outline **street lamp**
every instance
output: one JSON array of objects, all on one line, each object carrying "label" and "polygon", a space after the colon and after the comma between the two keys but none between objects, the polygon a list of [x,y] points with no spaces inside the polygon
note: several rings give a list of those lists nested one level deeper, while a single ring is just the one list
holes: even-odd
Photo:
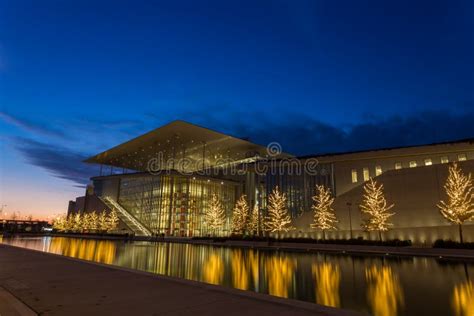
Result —
[{"label": "street lamp", "polygon": [[348,207],[349,217],[350,233],[350,239],[354,238],[353,237],[352,225],[351,212],[351,208],[352,204],[351,202],[347,202],[346,204]]}]

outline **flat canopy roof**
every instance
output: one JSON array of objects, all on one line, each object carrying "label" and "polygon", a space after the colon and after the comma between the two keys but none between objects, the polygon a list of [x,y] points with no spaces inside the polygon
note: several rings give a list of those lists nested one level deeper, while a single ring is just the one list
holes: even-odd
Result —
[{"label": "flat canopy roof", "polygon": [[[224,162],[236,162],[257,157],[268,157],[267,148],[245,140],[221,133],[186,122],[177,120],[98,154],[85,160],[85,162],[100,164],[133,170],[147,171],[150,159],[157,158],[169,161],[185,158],[189,165],[185,167],[186,171],[193,171],[202,169],[203,163],[206,168],[220,165]],[[287,157],[292,155],[283,153],[278,157]],[[173,169],[179,169],[175,165]]]}]

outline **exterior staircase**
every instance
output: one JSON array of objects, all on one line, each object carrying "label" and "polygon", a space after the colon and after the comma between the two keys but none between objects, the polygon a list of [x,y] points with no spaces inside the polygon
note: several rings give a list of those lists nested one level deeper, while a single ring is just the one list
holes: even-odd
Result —
[{"label": "exterior staircase", "polygon": [[110,197],[107,196],[99,198],[111,209],[115,209],[120,220],[126,224],[135,234],[137,236],[152,236],[152,232],[147,228],[143,225],[132,215],[116,201]]}]

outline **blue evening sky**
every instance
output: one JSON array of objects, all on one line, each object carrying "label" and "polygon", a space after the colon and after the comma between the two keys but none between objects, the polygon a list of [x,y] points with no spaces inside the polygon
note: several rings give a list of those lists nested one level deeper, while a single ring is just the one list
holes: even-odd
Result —
[{"label": "blue evening sky", "polygon": [[254,1],[49,1],[0,0],[0,137],[1,143],[0,178],[0,204],[7,204],[8,212],[18,211],[27,214],[49,215],[64,212],[70,199],[83,193],[83,186],[96,170],[79,162],[84,158],[175,119],[183,119],[264,144],[270,141],[280,141],[285,151],[300,154],[319,153],[418,144],[474,137],[474,1],[344,1],[340,0]]}]

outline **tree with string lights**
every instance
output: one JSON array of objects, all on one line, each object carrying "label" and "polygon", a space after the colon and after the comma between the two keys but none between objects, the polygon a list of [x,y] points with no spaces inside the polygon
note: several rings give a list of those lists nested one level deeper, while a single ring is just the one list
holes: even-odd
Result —
[{"label": "tree with string lights", "polygon": [[103,210],[98,217],[98,219],[97,230],[101,232],[106,232],[108,229],[108,219],[107,212],[104,210]]},{"label": "tree with string lights", "polygon": [[69,232],[73,231],[74,223],[74,216],[71,214],[65,218],[64,229],[64,231]]},{"label": "tree with string lights", "polygon": [[314,213],[313,223],[310,226],[314,228],[322,230],[323,236],[323,241],[325,238],[325,230],[336,230],[337,228],[335,225],[338,221],[336,217],[334,209],[332,207],[334,200],[334,198],[331,193],[330,189],[322,185],[316,185],[316,194],[312,198],[314,202],[312,209]]},{"label": "tree with string lights", "polygon": [[87,232],[91,230],[92,222],[90,218],[90,213],[84,213],[81,217],[81,229],[83,232]]},{"label": "tree with string lights", "polygon": [[268,201],[268,214],[265,220],[265,227],[266,231],[273,233],[277,233],[277,237],[280,232],[287,232],[295,228],[291,224],[292,221],[290,215],[288,214],[287,201],[286,195],[279,190],[278,185],[272,192],[269,196]]},{"label": "tree with string lights", "polygon": [[251,213],[250,214],[248,224],[248,230],[250,234],[255,235],[255,234],[259,235],[261,231],[261,227],[262,225],[261,221],[260,210],[257,203],[256,203],[253,208]]},{"label": "tree with string lights", "polygon": [[249,219],[249,208],[246,200],[246,196],[242,195],[237,201],[233,211],[232,222],[232,232],[239,235],[245,234],[244,233],[247,228],[247,226]]},{"label": "tree with string lights", "polygon": [[456,163],[453,163],[449,168],[449,174],[444,186],[447,196],[447,201],[442,201],[437,205],[442,215],[449,221],[458,225],[460,242],[463,243],[462,224],[467,221],[474,220],[474,196],[473,191],[474,189],[471,174],[465,175]]},{"label": "tree with string lights", "polygon": [[108,215],[107,220],[107,232],[109,232],[113,231],[117,229],[119,224],[119,220],[117,212],[115,209],[112,209]]},{"label": "tree with string lights", "polygon": [[378,185],[376,181],[371,178],[364,186],[364,192],[362,204],[360,204],[360,211],[369,215],[369,217],[363,222],[362,226],[366,232],[377,231],[379,236],[380,241],[382,241],[382,232],[387,231],[393,224],[389,222],[389,218],[395,214],[389,212],[394,206],[394,204],[388,205],[384,195],[382,184]]},{"label": "tree with string lights", "polygon": [[213,232],[215,234],[218,229],[223,227],[225,223],[225,219],[226,219],[224,207],[223,207],[221,202],[216,194],[213,194],[211,197],[208,208],[204,211],[204,221],[206,224]]},{"label": "tree with string lights", "polygon": [[53,224],[52,226],[54,230],[61,232],[65,232],[63,231],[67,230],[67,220],[65,216],[58,216],[55,220],[54,218]]},{"label": "tree with string lights", "polygon": [[99,218],[95,210],[90,213],[88,213],[88,230],[91,231],[97,231],[98,229],[98,220]]},{"label": "tree with string lights", "polygon": [[79,212],[74,215],[75,216],[70,216],[71,218],[71,222],[70,227],[73,232],[81,232],[83,228],[83,219],[82,215]]}]

